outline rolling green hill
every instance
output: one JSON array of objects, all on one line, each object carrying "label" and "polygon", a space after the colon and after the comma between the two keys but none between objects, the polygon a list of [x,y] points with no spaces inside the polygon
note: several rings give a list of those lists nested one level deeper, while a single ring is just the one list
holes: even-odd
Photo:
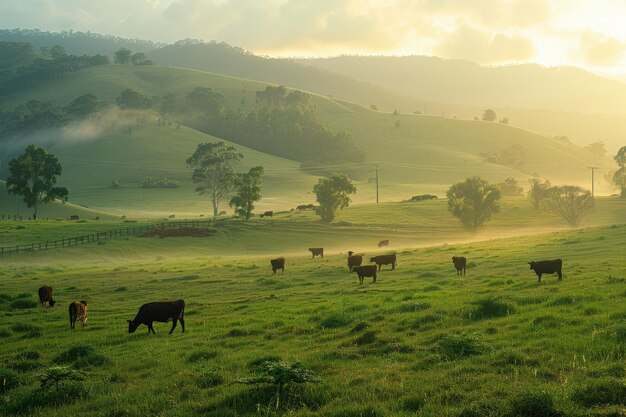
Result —
[{"label": "rolling green hill", "polygon": [[[565,182],[587,184],[588,166],[608,163],[570,144],[542,137],[526,131],[501,124],[447,119],[419,115],[376,112],[359,105],[314,95],[312,99],[322,120],[335,130],[344,130],[354,134],[354,144],[367,153],[367,163],[359,165],[335,166],[327,170],[349,171],[358,181],[355,202],[372,202],[375,196],[373,164],[379,164],[382,201],[404,200],[412,195],[430,192],[441,195],[452,183],[478,174],[496,183],[511,175],[525,184],[528,177],[535,173],[559,183]],[[184,162],[199,142],[220,140],[182,126],[158,126],[156,116],[124,114],[106,120],[106,125],[89,140],[80,136],[71,140],[57,140],[57,136],[43,132],[32,139],[42,143],[48,143],[66,167],[62,182],[70,188],[71,201],[98,209],[136,215],[180,213],[195,214],[206,212],[207,202],[195,194]],[[161,95],[171,91],[181,98],[197,85],[209,86],[224,95],[227,107],[251,110],[255,105],[255,92],[266,87],[263,83],[193,70],[153,66],[143,67],[108,65],[88,68],[76,73],[68,73],[64,78],[4,99],[0,105],[9,108],[35,98],[53,100],[62,105],[85,93],[92,93],[102,100],[113,102],[122,90],[128,87],[139,89],[151,95]],[[246,164],[262,164],[266,169],[265,193],[258,209],[287,209],[299,204],[314,202],[310,191],[317,178],[299,171],[297,163],[246,149]],[[515,145],[522,145],[525,166],[515,168],[483,162],[485,153],[499,153]],[[171,177],[180,181],[182,187],[172,190],[146,190],[138,188],[142,178],[149,175]],[[109,186],[113,180],[120,180],[123,188],[112,190]]]}]

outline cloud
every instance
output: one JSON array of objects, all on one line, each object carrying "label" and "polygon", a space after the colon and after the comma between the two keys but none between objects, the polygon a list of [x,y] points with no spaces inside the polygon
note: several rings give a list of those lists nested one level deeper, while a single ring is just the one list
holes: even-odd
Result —
[{"label": "cloud", "polygon": [[616,38],[593,33],[587,33],[582,36],[580,43],[580,49],[573,51],[573,56],[582,59],[586,63],[594,66],[605,67],[610,67],[619,64],[623,57],[626,50],[626,42],[620,40]]},{"label": "cloud", "polygon": [[525,61],[531,59],[534,54],[534,48],[532,40],[520,35],[501,33],[493,33],[480,30],[463,23],[461,23],[444,41],[439,44],[437,51],[440,54],[447,57],[463,59],[474,61],[483,64],[495,64],[504,62],[521,61]]}]

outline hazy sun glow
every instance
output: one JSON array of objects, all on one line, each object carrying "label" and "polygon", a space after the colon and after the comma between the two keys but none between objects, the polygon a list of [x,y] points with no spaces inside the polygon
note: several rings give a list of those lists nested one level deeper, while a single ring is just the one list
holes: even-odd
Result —
[{"label": "hazy sun glow", "polygon": [[69,29],[171,42],[187,38],[224,41],[263,54],[274,56],[327,56],[343,54],[430,55],[469,60],[488,65],[528,62],[534,62],[550,66],[575,65],[597,72],[626,73],[626,26],[623,21],[626,14],[626,2],[618,0],[585,1],[581,0],[458,0],[193,0],[98,0],[78,2],[74,0],[18,0],[0,3],[0,26],[8,28],[37,28],[54,31]]}]

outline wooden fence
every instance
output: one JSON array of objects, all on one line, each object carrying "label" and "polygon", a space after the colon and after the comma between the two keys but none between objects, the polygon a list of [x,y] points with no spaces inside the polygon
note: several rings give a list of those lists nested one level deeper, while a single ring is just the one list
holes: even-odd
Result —
[{"label": "wooden fence", "polygon": [[212,224],[212,220],[188,220],[184,221],[169,222],[118,229],[114,230],[83,235],[81,236],[41,242],[4,247],[0,247],[0,255],[15,253],[31,252],[75,246],[101,241],[114,238],[134,236],[161,229],[184,228],[199,228],[208,227]]}]

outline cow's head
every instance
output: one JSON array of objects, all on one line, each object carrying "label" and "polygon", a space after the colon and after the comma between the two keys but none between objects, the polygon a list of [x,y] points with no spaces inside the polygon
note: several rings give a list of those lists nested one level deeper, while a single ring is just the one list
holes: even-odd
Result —
[{"label": "cow's head", "polygon": [[80,303],[81,304],[85,306],[87,306],[87,302],[85,300],[81,300]]},{"label": "cow's head", "polygon": [[50,298],[48,301],[49,306],[52,307],[55,305],[56,301],[54,299]]},{"label": "cow's head", "polygon": [[129,325],[129,333],[134,333],[137,328],[139,324],[135,323],[134,321],[128,320],[127,321]]},{"label": "cow's head", "polygon": [[530,261],[532,262],[528,262],[529,266],[530,266],[530,270],[532,270],[536,267],[537,263],[534,261]]},{"label": "cow's head", "polygon": [[351,256],[355,253],[352,251],[348,251],[348,255]]},{"label": "cow's head", "polygon": [[376,257],[372,257],[374,258],[370,258],[370,262],[376,262]]}]

